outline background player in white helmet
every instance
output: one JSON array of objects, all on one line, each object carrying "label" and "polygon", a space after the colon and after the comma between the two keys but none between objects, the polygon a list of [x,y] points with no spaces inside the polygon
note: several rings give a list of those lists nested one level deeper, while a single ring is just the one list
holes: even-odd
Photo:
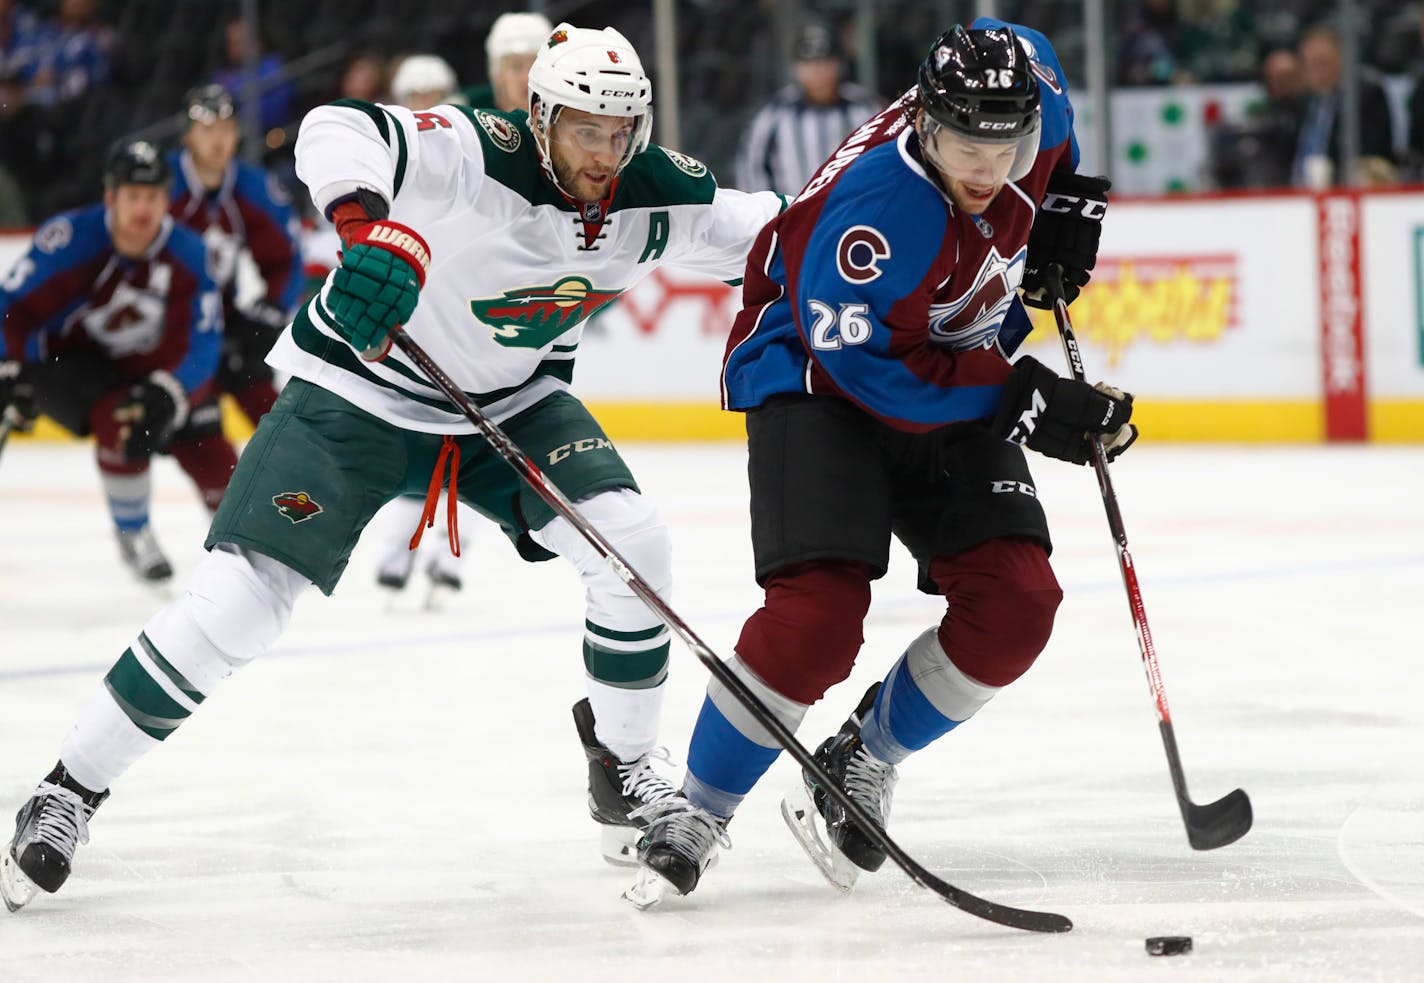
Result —
[{"label": "background player in white helmet", "polygon": [[470,105],[487,107],[508,113],[527,109],[528,77],[536,56],[553,31],[552,25],[542,14],[527,12],[509,12],[497,18],[486,38],[485,46],[489,84],[467,88],[465,94]]},{"label": "background player in white helmet", "polygon": [[[575,721],[588,758],[590,811],[614,835],[613,857],[627,861],[638,809],[674,791],[652,768],[671,641],[668,630],[574,529],[530,490],[387,336],[398,323],[520,447],[660,593],[671,590],[671,551],[667,529],[600,426],[568,388],[584,321],[664,263],[724,280],[737,278],[760,230],[785,204],[778,195],[721,189],[701,162],[648,144],[651,87],[636,53],[620,34],[561,25],[550,35],[530,75],[535,131],[523,119],[460,106],[423,112],[352,101],[316,108],[305,118],[297,144],[297,172],[344,240],[342,263],[284,333],[268,358],[292,377],[244,451],[186,592],[148,621],[85,705],[54,767],[21,810],[10,847],[0,858],[0,890],[13,908],[65,882],[76,847],[111,783],[182,724],[226,677],[269,649],[285,630],[297,598],[311,585],[332,592],[369,517],[393,497],[429,486],[436,502],[448,468],[450,490],[496,522],[529,561],[563,556],[579,571],[586,602],[581,648],[588,698],[575,704]],[[516,767],[520,734],[491,734],[491,748],[450,748],[449,782],[487,786],[492,809],[508,805],[488,762]],[[407,699],[429,699],[432,713],[467,713],[502,693],[452,694],[411,677]],[[481,657],[524,660],[516,642]]]},{"label": "background player in white helmet", "polygon": [[437,105],[460,101],[456,73],[444,59],[434,54],[413,54],[404,58],[396,69],[391,84],[391,94],[396,103],[416,111],[425,110]]},{"label": "background player in white helmet", "polygon": [[[448,524],[437,524],[430,539],[415,535],[424,521],[424,495],[406,495],[392,500],[382,511],[384,539],[377,565],[376,579],[379,586],[398,592],[406,587],[418,557],[422,560],[431,587],[426,606],[434,606],[437,592],[443,590],[459,591],[463,585],[463,554],[470,541],[468,535],[458,554],[450,541]],[[406,57],[397,69],[391,85],[392,96],[398,104],[414,111],[423,111],[442,104],[459,104],[464,98],[458,91],[456,75],[447,62],[435,55],[417,54]],[[478,527],[480,521],[469,507],[461,504],[459,519],[467,533]]]}]

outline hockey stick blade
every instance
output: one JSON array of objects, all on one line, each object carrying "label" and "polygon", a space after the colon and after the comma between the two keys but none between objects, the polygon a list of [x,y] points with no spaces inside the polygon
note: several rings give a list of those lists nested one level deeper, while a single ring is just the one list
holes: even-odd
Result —
[{"label": "hockey stick blade", "polygon": [[1202,851],[1220,848],[1238,840],[1250,830],[1253,822],[1253,812],[1250,800],[1243,789],[1237,788],[1217,801],[1203,805],[1196,804],[1187,799],[1180,800],[1190,846],[1196,850]]},{"label": "hockey stick blade", "polygon": [[580,534],[627,586],[681,639],[704,666],[723,685],[806,771],[810,772],[825,789],[910,878],[966,913],[1004,926],[1037,932],[1054,933],[1070,931],[1073,923],[1061,914],[1014,908],[977,897],[940,879],[907,855],[831,777],[776,716],[623,558],[613,545],[584,518],[564,494],[512,440],[497,426],[401,327],[392,328],[388,338],[430,379],[476,428],[490,446],[543,501]]}]

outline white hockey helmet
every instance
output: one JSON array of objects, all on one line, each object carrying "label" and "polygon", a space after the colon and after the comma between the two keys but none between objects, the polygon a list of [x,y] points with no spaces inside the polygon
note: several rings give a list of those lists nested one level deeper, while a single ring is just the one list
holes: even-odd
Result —
[{"label": "white hockey helmet", "polygon": [[616,174],[637,154],[646,149],[650,140],[652,116],[652,88],[637,54],[626,38],[613,28],[581,29],[562,22],[553,30],[538,53],[529,74],[529,121],[545,172],[556,184],[548,143],[551,129],[561,108],[569,107],[593,114],[631,118],[634,122],[633,134],[615,170]]},{"label": "white hockey helmet", "polygon": [[486,38],[485,46],[488,65],[492,69],[498,59],[506,55],[529,54],[537,53],[545,44],[553,30],[551,23],[544,15],[538,13],[510,12],[500,15],[494,22]]},{"label": "white hockey helmet", "polygon": [[391,94],[397,102],[404,104],[416,93],[440,93],[441,101],[457,89],[457,77],[450,65],[441,57],[431,54],[413,54],[402,60],[391,83]]}]

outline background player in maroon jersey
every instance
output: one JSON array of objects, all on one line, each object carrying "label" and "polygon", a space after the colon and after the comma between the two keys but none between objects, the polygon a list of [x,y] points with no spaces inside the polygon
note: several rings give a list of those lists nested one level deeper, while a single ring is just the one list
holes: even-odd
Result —
[{"label": "background player in maroon jersey", "polygon": [[[1075,298],[1095,261],[1107,181],[1075,176],[1077,152],[1062,70],[1044,35],[984,18],[971,31],[957,26],[935,42],[913,89],[846,139],[787,210],[763,229],[747,263],[743,307],[734,327],[723,372],[726,408],[747,412],[754,558],[766,602],[745,624],[730,667],[791,731],[829,688],[848,677],[862,641],[873,581],[885,574],[892,533],[919,561],[919,588],[949,602],[942,622],[922,633],[815,756],[824,769],[881,825],[887,820],[897,763],[964,721],[1030,667],[1048,640],[1062,594],[1048,561],[1050,538],[1021,444],[1055,458],[1085,463],[1099,434],[1113,457],[1133,441],[1130,395],[1061,378],[1028,356],[1008,361],[1030,327],[1017,291],[1042,304],[1049,264],[1063,267],[1067,299]],[[642,905],[656,901],[665,885],[685,895],[726,838],[725,821],[781,750],[773,736],[714,679],[694,730],[682,796],[661,802],[638,848],[643,871],[629,898]],[[884,863],[885,852],[809,777],[804,794],[782,808],[789,824],[823,872],[842,887]]]},{"label": "background player in maroon jersey", "polygon": [[[217,84],[192,89],[185,97],[185,126],[182,150],[169,158],[176,177],[170,210],[177,220],[200,234],[208,250],[210,271],[223,298],[224,324],[222,353],[218,371],[219,385],[254,423],[270,409],[277,395],[273,371],[265,362],[266,355],[298,303],[303,282],[297,224],[290,196],[274,175],[237,157],[240,133],[232,97]],[[247,251],[263,283],[260,297],[239,296],[238,269],[242,252]]]},{"label": "background player in maroon jersey", "polygon": [[3,315],[0,358],[9,367],[0,371],[0,405],[16,406],[22,418],[44,413],[75,434],[95,436],[97,461],[124,562],[146,580],[164,580],[172,575],[171,565],[158,546],[149,524],[150,456],[157,452],[170,452],[194,482],[210,511],[218,506],[236,463],[235,449],[223,438],[213,379],[222,335],[221,301],[208,274],[204,246],[197,234],[176,225],[168,214],[171,172],[154,146],[140,141],[115,144],[106,159],[104,202],[53,217],[36,232],[30,247],[0,283],[0,311]]}]

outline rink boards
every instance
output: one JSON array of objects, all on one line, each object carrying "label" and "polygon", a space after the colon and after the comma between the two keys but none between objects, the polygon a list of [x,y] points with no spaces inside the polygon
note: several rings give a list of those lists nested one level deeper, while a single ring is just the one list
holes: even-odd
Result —
[{"label": "rink boards", "polygon": [[[1282,194],[1121,200],[1112,203],[1095,278],[1072,307],[1089,377],[1106,379],[1137,394],[1137,422],[1153,439],[1192,441],[1424,441],[1424,195],[1419,188],[1320,195]],[[740,436],[741,416],[720,412],[718,376],[726,335],[739,304],[738,289],[664,269],[637,286],[586,326],[574,385],[615,437],[626,439],[690,439]],[[1054,367],[1064,364],[1051,314],[1035,311],[1037,327],[1025,348]],[[29,241],[24,235],[0,235],[0,268],[8,269]]]}]

